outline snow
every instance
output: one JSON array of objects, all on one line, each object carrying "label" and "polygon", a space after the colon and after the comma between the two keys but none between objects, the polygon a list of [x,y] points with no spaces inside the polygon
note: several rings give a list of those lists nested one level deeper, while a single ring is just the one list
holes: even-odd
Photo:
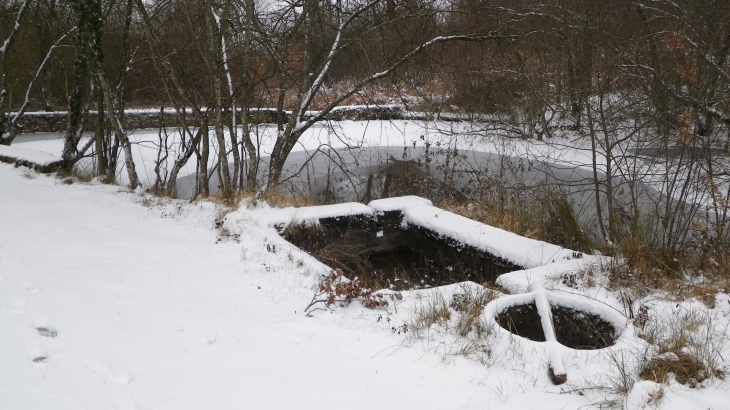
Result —
[{"label": "snow", "polygon": [[[360,215],[373,216],[373,210],[367,206],[359,203],[345,203],[332,205],[305,207],[297,208],[293,207],[279,208],[272,208],[265,205],[259,208],[257,215],[260,220],[265,222],[269,226],[285,226],[291,223],[314,224],[319,223],[319,219]],[[229,214],[228,218],[234,218],[236,214]]]},{"label": "snow", "polygon": [[[517,338],[505,331],[497,333],[491,345],[492,361],[486,365],[454,355],[442,356],[439,349],[449,348],[437,327],[424,339],[411,339],[390,329],[398,327],[425,297],[480,285],[458,284],[443,288],[407,292],[395,310],[371,311],[356,304],[307,317],[303,312],[322,266],[292,248],[269,252],[264,244],[281,240],[267,222],[256,220],[260,211],[240,212],[241,243],[225,241],[216,244],[214,221],[224,209],[209,203],[190,204],[158,200],[114,186],[55,183],[55,178],[0,164],[0,306],[0,362],[6,371],[0,372],[0,408],[109,409],[312,408],[343,406],[350,408],[397,407],[406,408],[579,409],[595,398],[571,393],[549,382],[543,365],[552,353],[546,344]],[[675,384],[665,389],[666,409],[702,408],[723,409],[729,397],[720,381],[695,391]],[[580,381],[606,372],[606,353],[565,350],[561,358],[570,380]],[[639,390],[630,396],[632,410],[646,403]],[[42,337],[37,327],[53,328],[57,337]]]},{"label": "snow", "polygon": [[427,200],[413,196],[408,197],[392,198],[373,201],[368,205],[377,211],[401,210],[404,216],[404,222],[426,228],[443,236],[451,238],[459,242],[490,253],[517,265],[528,268],[541,266],[558,260],[571,258],[577,252],[544,242],[528,238],[466,218],[448,211],[435,207]]},{"label": "snow", "polygon": [[[249,211],[247,202],[236,212],[228,213],[229,226],[233,226],[252,217],[272,227],[284,227],[292,223],[314,224],[319,223],[318,219],[359,215],[372,216],[377,213],[400,211],[403,216],[403,223],[425,228],[440,235],[499,257],[519,266],[532,268],[511,273],[499,278],[501,285],[518,293],[530,291],[533,282],[540,278],[543,284],[555,277],[580,268],[588,261],[593,261],[597,258],[545,242],[528,238],[466,218],[433,206],[430,200],[416,196],[406,196],[371,201],[367,206],[359,203],[347,203],[323,206],[272,208],[264,205]],[[242,218],[242,214],[253,215]]]},{"label": "snow", "polygon": [[[231,241],[217,244],[213,222],[219,209],[210,204],[167,203],[148,207],[146,198],[111,185],[56,185],[54,178],[0,164],[0,330],[0,408],[13,410],[30,408],[81,409],[322,408],[342,406],[355,409],[382,406],[408,408],[487,408],[495,395],[479,383],[489,374],[485,367],[462,359],[445,366],[440,357],[418,348],[402,348],[403,336],[393,334],[385,321],[376,323],[377,313],[357,306],[310,318],[302,312],[312,295],[313,262],[298,268],[298,257],[269,253],[262,244],[275,238],[267,227],[250,221],[240,244]],[[41,337],[33,327],[36,316],[47,316],[47,323],[59,331],[56,338]],[[33,362],[30,356],[47,355],[47,362]],[[561,397],[546,398],[553,403],[566,402]],[[525,402],[516,394],[515,403]]]},{"label": "snow", "polygon": [[430,200],[414,195],[408,195],[410,196],[405,196],[393,198],[388,198],[372,201],[367,205],[377,212],[403,211],[407,207],[414,205],[419,205],[432,206],[433,204]]},{"label": "snow", "polygon": [[[619,358],[626,358],[628,371],[635,371],[647,346],[621,312],[626,312],[619,298],[598,277],[592,288],[571,288],[560,283],[564,276],[602,267],[609,258],[576,254],[571,250],[522,237],[435,208],[427,199],[411,197],[310,208],[272,208],[265,204],[231,210],[211,203],[163,200],[119,187],[96,184],[59,185],[54,177],[0,163],[0,369],[0,409],[54,408],[76,409],[327,408],[391,408],[580,409],[613,398],[625,409],[716,410],[728,408],[730,382],[712,378],[694,390],[674,382],[663,385],[639,380],[625,398],[611,393]],[[485,342],[483,362],[463,357],[464,339],[453,336],[452,323],[427,328],[419,335],[398,332],[429,299],[450,301],[453,294],[483,290],[481,285],[467,282],[436,288],[403,292],[403,300],[383,310],[368,310],[358,303],[305,315],[319,277],[328,268],[282,239],[273,226],[343,215],[368,215],[401,209],[407,221],[501,256],[526,269],[502,275],[496,282],[512,294],[489,303],[482,317],[493,329]],[[522,155],[538,152],[573,172],[589,163],[580,148],[514,140],[509,147],[460,133],[465,125],[403,121],[362,123],[346,121],[308,130],[297,149],[306,153],[325,144],[340,148],[355,145],[379,149],[387,156],[410,145],[422,148],[426,142],[482,152]],[[622,330],[617,344],[607,349],[579,352],[554,342],[540,343],[517,337],[494,323],[494,313],[508,305],[537,299],[598,314]],[[21,136],[9,150],[34,162],[61,151],[62,141]],[[154,165],[156,130],[132,134],[141,175],[149,183]],[[655,300],[646,299],[655,321],[698,308],[699,303]],[[730,315],[730,296],[718,293],[715,308],[708,311],[718,332],[727,332]],[[554,386],[546,375],[547,363],[567,374],[569,385]],[[227,239],[214,225],[225,214],[225,228],[239,236],[238,241]],[[269,151],[274,130],[262,126],[261,147]],[[718,346],[721,357],[730,357],[729,347]],[[477,154],[469,159],[480,165]]]}]

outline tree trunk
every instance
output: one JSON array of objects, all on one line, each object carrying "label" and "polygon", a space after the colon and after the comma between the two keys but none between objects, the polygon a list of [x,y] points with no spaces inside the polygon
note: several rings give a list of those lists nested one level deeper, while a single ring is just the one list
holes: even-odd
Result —
[{"label": "tree trunk", "polygon": [[[186,149],[184,155],[176,160],[171,171],[167,182],[166,191],[167,195],[172,197],[176,196],[176,183],[177,177],[180,171],[190,158],[195,151],[195,147],[199,145],[203,135],[203,129],[201,126],[196,133],[191,142],[190,147]],[[183,124],[185,128],[187,127]]]},{"label": "tree trunk", "polygon": [[[255,146],[252,141],[249,128],[250,122],[250,108],[252,104],[254,83],[252,79],[253,73],[253,56],[252,37],[253,39],[254,0],[245,0],[245,36],[243,44],[243,64],[244,74],[241,103],[242,101],[241,123],[243,148],[247,151],[248,157],[248,168],[246,178],[246,190],[252,192],[256,190],[257,186],[257,181],[259,161],[259,155]],[[241,187],[243,187],[243,176],[241,176]]]},{"label": "tree trunk", "polygon": [[103,91],[98,90],[97,115],[97,128],[95,136],[95,145],[97,164],[97,175],[106,175],[108,171],[108,163],[106,155],[105,139],[106,134]]},{"label": "tree trunk", "polygon": [[209,131],[208,126],[206,123],[202,128],[202,138],[200,144],[200,157],[198,165],[198,189],[197,196],[204,198],[208,197],[210,193],[209,184],[208,171],[209,149],[210,144],[209,141]]},{"label": "tree trunk", "polygon": [[78,143],[81,137],[82,127],[83,106],[87,92],[89,77],[88,61],[85,50],[81,47],[78,52],[74,66],[74,77],[73,88],[69,102],[67,118],[67,124],[62,155],[63,162],[59,171],[63,174],[69,174],[78,160]]},{"label": "tree trunk", "polygon": [[114,113],[114,107],[110,87],[102,70],[101,66],[97,66],[97,76],[103,93],[107,111],[109,114],[107,117],[112,128],[115,132],[116,137],[121,143],[122,148],[125,155],[125,163],[130,181],[130,188],[135,189],[140,185],[134,162],[131,148],[131,144],[125,132],[121,123]]}]

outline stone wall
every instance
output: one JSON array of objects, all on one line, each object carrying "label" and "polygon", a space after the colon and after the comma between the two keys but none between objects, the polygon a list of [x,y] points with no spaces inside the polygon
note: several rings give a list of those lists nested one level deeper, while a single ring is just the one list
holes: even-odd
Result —
[{"label": "stone wall", "polygon": [[[405,119],[407,114],[403,106],[354,106],[338,107],[331,111],[325,118],[326,120],[337,121],[349,120],[356,121],[381,120],[392,120]],[[181,119],[173,108],[163,110],[130,110],[125,113],[123,124],[126,129],[159,129],[163,123],[167,127],[178,127],[182,125]],[[65,132],[67,123],[67,112],[29,112],[24,115],[19,123],[23,128],[22,133],[53,132]],[[275,109],[265,109],[253,109],[250,114],[250,121],[255,124],[276,123],[277,113]],[[97,118],[97,112],[90,112],[86,119],[86,130],[96,130]],[[192,124],[192,114],[189,110],[186,114],[186,120]],[[314,116],[317,112],[308,112],[307,117]],[[286,112],[287,120],[291,112]]]}]

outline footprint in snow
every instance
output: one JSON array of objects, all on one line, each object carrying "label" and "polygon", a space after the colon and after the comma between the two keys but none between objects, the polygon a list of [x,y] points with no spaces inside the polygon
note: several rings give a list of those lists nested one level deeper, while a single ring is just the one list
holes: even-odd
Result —
[{"label": "footprint in snow", "polygon": [[105,363],[95,358],[83,360],[83,364],[95,373],[105,382],[108,380],[119,384],[126,385],[131,382],[131,376],[126,372],[114,369]]},{"label": "footprint in snow", "polygon": [[14,315],[21,315],[25,314],[25,310],[26,300],[24,297],[18,297],[13,299],[13,303],[11,309],[10,307],[10,312]]},{"label": "footprint in snow", "polygon": [[34,342],[29,342],[25,344],[25,350],[28,357],[30,359],[35,363],[43,364],[47,363],[48,359],[48,355],[47,354],[42,347],[37,341],[32,341]]},{"label": "footprint in snow", "polygon": [[58,332],[54,327],[49,326],[49,322],[47,317],[43,316],[35,316],[33,326],[38,332],[40,336],[46,337],[50,337],[52,338],[58,336]]},{"label": "footprint in snow", "polygon": [[37,288],[30,282],[28,281],[23,280],[25,281],[18,281],[19,285],[27,291],[31,293],[37,293],[41,290]]},{"label": "footprint in snow", "polygon": [[50,328],[40,327],[35,328],[38,332],[40,336],[47,337],[56,337],[58,333],[56,330]]},{"label": "footprint in snow", "polygon": [[141,409],[135,399],[131,397],[124,397],[120,396],[118,397],[113,397],[112,399],[115,410],[139,410]]}]

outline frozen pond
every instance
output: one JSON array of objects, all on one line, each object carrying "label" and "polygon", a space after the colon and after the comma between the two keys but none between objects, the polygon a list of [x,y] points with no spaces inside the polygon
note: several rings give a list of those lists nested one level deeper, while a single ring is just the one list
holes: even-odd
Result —
[{"label": "frozen pond", "polygon": [[[488,136],[476,126],[465,123],[449,123],[406,121],[344,121],[318,124],[304,134],[286,162],[283,179],[284,189],[290,192],[314,196],[326,203],[351,201],[366,202],[373,199],[403,195],[418,195],[432,199],[436,204],[442,201],[463,202],[479,198],[497,189],[517,193],[524,197],[552,190],[566,195],[580,221],[588,226],[596,226],[596,208],[594,177],[590,157],[579,141],[556,140],[548,144],[540,141],[508,140]],[[138,130],[131,133],[137,171],[145,187],[154,185],[156,164],[163,135],[157,130]],[[640,183],[628,183],[616,177],[613,182],[616,192],[626,194],[614,196],[614,207],[628,216],[634,212],[629,205],[634,196],[645,212],[652,212],[658,197],[657,192]],[[20,135],[13,146],[35,149],[57,155],[62,151],[63,141],[60,134],[39,133]],[[276,131],[274,126],[260,125],[251,134],[262,155],[259,166],[259,180],[262,185],[265,181],[268,162]],[[196,161],[194,156],[180,172],[177,183],[178,197],[189,199],[194,195]],[[171,156],[160,166],[163,176],[171,167],[177,147],[177,134],[171,130],[167,138]],[[211,152],[209,173],[211,192],[216,192],[219,182],[214,164],[216,155]],[[117,182],[124,184],[127,179],[120,159]],[[92,166],[89,159],[83,166]]]}]

